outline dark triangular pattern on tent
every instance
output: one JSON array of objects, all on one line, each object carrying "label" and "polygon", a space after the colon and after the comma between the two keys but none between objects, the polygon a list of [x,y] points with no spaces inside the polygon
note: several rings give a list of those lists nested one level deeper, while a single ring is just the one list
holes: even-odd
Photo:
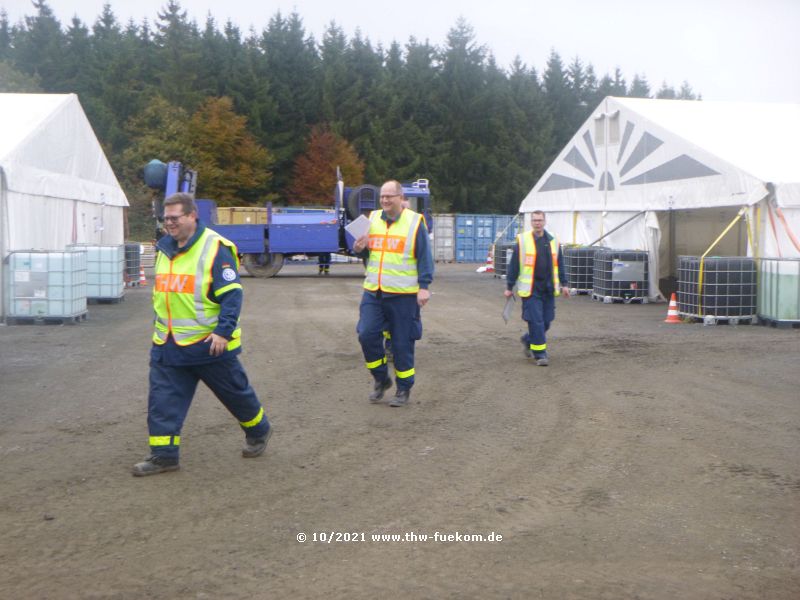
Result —
[{"label": "dark triangular pattern on tent", "polygon": [[717,171],[684,154],[673,159],[638,176],[621,183],[621,185],[630,185],[687,179],[710,176],[720,174]]},{"label": "dark triangular pattern on tent", "polygon": [[578,151],[577,147],[573,146],[569,153],[565,156],[564,161],[573,166],[585,174],[593,179],[595,175],[594,171],[586,161],[582,154]]},{"label": "dark triangular pattern on tent", "polygon": [[620,171],[620,176],[623,176],[642,161],[664,143],[662,141],[646,131],[642,136],[623,167]]},{"label": "dark triangular pattern on tent", "polygon": [[539,190],[541,192],[563,190],[578,188],[586,188],[593,187],[593,183],[588,183],[561,175],[557,174],[551,174],[547,179]]}]

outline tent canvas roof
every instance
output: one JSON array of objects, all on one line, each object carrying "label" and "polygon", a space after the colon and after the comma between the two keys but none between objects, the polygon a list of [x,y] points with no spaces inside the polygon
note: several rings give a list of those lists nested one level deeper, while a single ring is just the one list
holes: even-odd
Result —
[{"label": "tent canvas roof", "polygon": [[25,194],[83,201],[114,206],[128,206],[127,200],[75,94],[0,94],[0,167],[5,177],[5,186],[8,190]]},{"label": "tent canvas roof", "polygon": [[519,211],[528,212],[536,208],[547,210],[657,210],[753,204],[767,195],[767,183],[776,184],[778,202],[786,206],[800,206],[800,165],[794,145],[800,137],[800,105],[640,99],[607,97],[581,127],[523,201]]},{"label": "tent canvas roof", "polygon": [[780,183],[800,182],[800,167],[797,148],[793,145],[800,139],[800,104],[743,103],[727,102],[653,100],[632,98],[615,98],[619,104],[730,163],[765,182]]}]

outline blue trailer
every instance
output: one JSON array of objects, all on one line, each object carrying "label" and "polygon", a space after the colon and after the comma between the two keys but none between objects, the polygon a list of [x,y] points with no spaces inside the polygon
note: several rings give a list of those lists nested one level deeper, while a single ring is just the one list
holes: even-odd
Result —
[{"label": "blue trailer", "polygon": [[[241,260],[250,274],[256,277],[272,277],[280,271],[286,259],[294,255],[317,256],[328,253],[337,253],[352,256],[354,239],[345,229],[346,225],[361,215],[369,216],[370,212],[380,207],[378,186],[362,185],[352,189],[345,186],[339,176],[334,191],[333,208],[280,208],[267,204],[266,224],[220,224],[216,222],[216,206],[213,200],[197,200],[200,219],[216,231],[236,244]],[[145,181],[148,186],[163,191],[165,197],[179,191],[195,194],[197,174],[178,162],[151,161],[145,169]],[[429,231],[432,231],[431,198],[427,179],[420,179],[414,182],[401,184],[410,209],[424,214]],[[153,205],[159,232],[163,223],[163,205],[160,197]]]}]

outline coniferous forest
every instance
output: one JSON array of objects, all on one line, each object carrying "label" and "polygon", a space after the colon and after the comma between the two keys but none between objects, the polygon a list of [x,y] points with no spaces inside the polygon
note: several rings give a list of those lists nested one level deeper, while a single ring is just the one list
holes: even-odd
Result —
[{"label": "coniferous forest", "polygon": [[262,28],[243,31],[231,22],[217,23],[211,15],[201,24],[175,0],[168,0],[152,21],[120,23],[109,3],[91,24],[74,17],[69,23],[59,23],[45,0],[33,0],[32,13],[14,24],[0,10],[0,92],[76,93],[130,201],[131,234],[150,231],[149,208],[153,192],[142,185],[142,167],[151,159],[180,160],[198,171],[198,197],[213,198],[221,205],[318,204],[331,203],[336,165],[341,165],[346,185],[429,178],[436,212],[515,213],[521,200],[595,107],[606,95],[698,99],[686,81],[677,91],[665,82],[652,91],[645,74],[635,74],[629,84],[618,67],[613,74],[596,74],[591,64],[577,57],[566,61],[553,48],[541,73],[517,60],[509,66],[497,65],[490,48],[482,45],[467,22],[457,19],[442,43],[410,39],[383,47],[359,33],[348,39],[340,25],[332,22],[318,41],[304,29],[302,14],[274,14]]}]

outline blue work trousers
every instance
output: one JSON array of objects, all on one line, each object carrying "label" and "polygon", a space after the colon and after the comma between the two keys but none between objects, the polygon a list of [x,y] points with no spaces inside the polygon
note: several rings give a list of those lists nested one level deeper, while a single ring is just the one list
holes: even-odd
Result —
[{"label": "blue work trousers", "polygon": [[360,316],[357,328],[357,332],[367,366],[376,381],[383,381],[389,378],[388,368],[384,346],[384,331],[388,331],[391,337],[391,341],[397,389],[408,390],[414,385],[414,349],[416,340],[421,339],[422,333],[421,316],[416,294],[376,295],[364,292],[360,306]]},{"label": "blue work trousers", "polygon": [[553,293],[534,290],[531,296],[522,299],[522,318],[528,323],[528,332],[523,338],[529,345],[535,357],[547,356],[546,333],[555,317],[555,301]]},{"label": "blue work trousers", "polygon": [[247,437],[261,437],[269,430],[270,424],[238,358],[234,356],[229,359],[191,366],[170,366],[151,360],[150,367],[150,388],[148,400],[148,425],[151,454],[178,458],[180,446],[180,433],[199,381],[203,381],[236,419]]}]

